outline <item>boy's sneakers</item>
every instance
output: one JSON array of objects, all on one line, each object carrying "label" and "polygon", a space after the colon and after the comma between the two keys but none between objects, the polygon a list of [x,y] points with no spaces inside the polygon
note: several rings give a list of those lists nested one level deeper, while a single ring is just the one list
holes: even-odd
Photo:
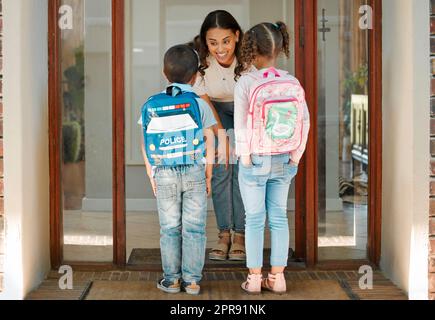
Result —
[{"label": "boy's sneakers", "polygon": [[157,284],[157,288],[167,293],[178,293],[181,291],[181,287],[178,279],[173,282],[165,279],[165,278],[161,278],[163,279],[158,280]]},{"label": "boy's sneakers", "polygon": [[200,291],[200,286],[194,282],[189,283],[183,281],[181,285],[181,290],[191,295],[199,295]]}]

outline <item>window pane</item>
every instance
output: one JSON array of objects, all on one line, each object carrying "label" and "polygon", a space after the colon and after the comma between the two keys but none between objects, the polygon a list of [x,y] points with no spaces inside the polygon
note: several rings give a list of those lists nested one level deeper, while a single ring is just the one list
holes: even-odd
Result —
[{"label": "window pane", "polygon": [[319,260],[332,259],[366,259],[367,236],[368,162],[368,40],[368,31],[360,29],[359,22],[359,7],[368,3],[364,0],[318,0],[318,59],[319,73],[318,130],[319,216],[318,226],[319,234]]},{"label": "window pane", "polygon": [[62,85],[61,89],[63,150],[62,157],[63,161],[62,170],[64,245],[64,261],[112,261],[113,253],[112,222],[112,137],[111,64],[111,0],[84,1],[80,0],[62,0],[61,3],[66,9],[64,18],[69,19],[68,12],[72,13],[72,29],[62,29],[61,50],[61,73]]}]

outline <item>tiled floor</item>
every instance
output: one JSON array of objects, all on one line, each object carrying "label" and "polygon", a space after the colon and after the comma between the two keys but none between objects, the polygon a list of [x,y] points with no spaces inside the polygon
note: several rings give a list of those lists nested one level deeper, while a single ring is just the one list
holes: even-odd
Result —
[{"label": "tiled floor", "polygon": [[[66,261],[94,261],[98,262],[111,261],[112,257],[112,214],[104,212],[94,212],[66,211],[64,215],[64,257]],[[366,259],[367,225],[366,207],[362,206],[355,207],[348,205],[340,212],[327,212],[324,227],[325,232],[319,235],[319,260],[332,259]],[[133,248],[159,248],[159,231],[158,216],[156,212],[128,212],[127,217],[127,259]],[[212,249],[217,239],[217,230],[214,212],[210,211],[208,215],[206,232],[207,236],[207,247]],[[294,249],[295,241],[294,212],[289,211],[290,245]],[[265,230],[265,247],[270,249],[270,241],[268,228]]]},{"label": "tiled floor", "polygon": [[[52,271],[38,289],[32,292],[28,295],[27,299],[32,300],[77,300],[84,299],[91,286],[93,281],[99,280],[120,281],[150,281],[155,282],[162,274],[155,272],[129,271],[87,272],[75,272],[73,278],[74,290],[59,290],[59,275],[56,271]],[[373,275],[373,289],[364,290],[359,287],[359,282],[360,276],[357,271],[292,271],[286,273],[287,280],[296,280],[300,281],[309,280],[321,281],[326,280],[335,280],[339,282],[342,290],[346,292],[348,299],[355,300],[407,300],[406,294],[395,286],[378,271],[375,271]],[[231,280],[236,280],[241,282],[247,275],[243,272],[233,271],[235,272],[204,272],[204,280],[212,282],[217,282]],[[240,298],[243,299],[243,292],[240,292]],[[221,296],[225,294],[221,292]]]}]

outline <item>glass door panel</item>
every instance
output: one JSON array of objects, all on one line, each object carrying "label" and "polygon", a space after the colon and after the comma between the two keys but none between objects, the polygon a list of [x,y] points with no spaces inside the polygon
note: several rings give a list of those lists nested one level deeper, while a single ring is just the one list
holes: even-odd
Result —
[{"label": "glass door panel", "polygon": [[[227,10],[237,19],[243,30],[247,30],[252,26],[260,22],[281,20],[287,23],[293,35],[294,33],[294,0],[272,0],[266,2],[262,0],[227,0],[218,2],[210,0],[151,0],[147,1],[137,0],[125,0],[125,36],[126,74],[125,83],[126,97],[125,108],[126,130],[126,211],[127,233],[127,262],[133,265],[154,262],[154,253],[159,247],[159,225],[155,198],[152,193],[141,154],[140,143],[141,130],[137,123],[143,103],[151,95],[164,89],[166,82],[162,74],[163,55],[168,48],[174,45],[191,41],[199,32],[202,22],[209,12],[219,9]],[[207,223],[207,248],[215,246],[218,232],[211,199],[209,199],[209,213]],[[294,215],[294,184],[289,195],[289,216],[291,235],[290,247],[295,248]],[[280,61],[280,67],[294,74],[294,46],[291,46],[291,59]],[[270,247],[269,236],[267,231],[265,247]]]},{"label": "glass door panel", "polygon": [[369,44],[368,31],[360,27],[360,7],[369,4],[364,0],[317,0],[318,13],[318,93],[318,193],[319,197],[318,210],[318,260],[357,259],[365,259],[367,255],[368,179],[368,131],[369,127],[368,118],[369,107],[368,102],[368,70],[369,66],[368,55]]},{"label": "glass door panel", "polygon": [[61,7],[65,13],[64,19],[73,19],[61,29],[60,56],[61,101],[62,115],[62,135],[63,139],[62,154],[63,227],[64,238],[63,255],[65,261],[110,262],[113,258],[112,215],[112,82],[111,68],[112,64],[111,41],[111,0],[84,1],[80,0],[61,0]]}]

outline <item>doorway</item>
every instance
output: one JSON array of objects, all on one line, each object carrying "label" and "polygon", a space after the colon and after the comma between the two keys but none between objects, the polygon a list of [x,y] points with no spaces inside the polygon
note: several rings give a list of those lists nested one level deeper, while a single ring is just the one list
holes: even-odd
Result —
[{"label": "doorway", "polygon": [[[380,137],[380,80],[372,71],[380,67],[380,1],[346,0],[323,1],[275,0],[266,2],[258,0],[216,1],[182,0],[97,0],[89,1],[67,0],[50,0],[50,65],[56,66],[50,70],[51,189],[51,235],[53,268],[63,263],[110,264],[139,268],[154,259],[159,246],[159,229],[155,203],[147,179],[140,152],[140,129],[136,124],[143,103],[149,95],[161,90],[165,83],[161,75],[163,52],[172,45],[191,41],[198,32],[203,19],[212,10],[225,9],[234,15],[245,31],[258,22],[283,20],[289,26],[292,36],[291,58],[280,62],[280,67],[297,76],[305,87],[312,120],[312,129],[306,152],[298,176],[289,193],[288,202],[291,241],[289,246],[295,251],[291,261],[309,266],[329,261],[344,262],[366,260],[377,264],[379,258],[380,224],[380,175],[381,153],[370,142]],[[207,226],[208,248],[212,247],[217,238],[217,227],[210,200]],[[73,28],[59,28],[59,18],[66,16],[71,8]],[[361,21],[366,13],[372,28],[361,28]]]}]

